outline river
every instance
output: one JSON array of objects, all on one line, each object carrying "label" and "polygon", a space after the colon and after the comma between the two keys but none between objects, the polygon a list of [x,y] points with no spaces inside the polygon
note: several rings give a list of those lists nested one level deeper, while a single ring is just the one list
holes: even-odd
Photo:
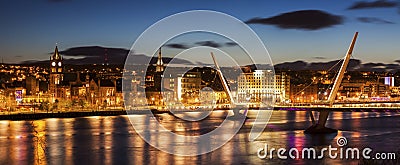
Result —
[{"label": "river", "polygon": [[[53,118],[29,121],[12,121],[4,120],[0,121],[0,164],[284,164],[288,163],[295,164],[350,164],[369,163],[365,160],[358,159],[333,159],[326,157],[319,159],[303,159],[299,158],[284,160],[277,157],[261,159],[257,153],[260,148],[266,144],[270,147],[287,149],[296,148],[300,150],[305,147],[320,149],[329,145],[339,147],[336,140],[340,137],[344,137],[348,140],[346,147],[363,148],[367,147],[372,148],[374,152],[394,152],[398,154],[400,147],[400,114],[387,112],[332,112],[327,123],[329,127],[339,129],[338,134],[312,136],[303,134],[303,130],[310,125],[308,113],[304,111],[273,111],[270,121],[261,136],[251,143],[247,138],[255,119],[256,112],[251,111],[243,126],[233,138],[219,149],[206,154],[195,156],[177,156],[159,150],[146,143],[135,131],[131,124],[127,115],[121,116],[98,116],[75,118]],[[225,111],[215,111],[207,119],[193,122],[183,121],[176,118],[169,113],[157,114],[156,119],[161,122],[165,128],[185,135],[196,136],[212,130],[224,120]],[[161,137],[159,142],[175,145],[173,140]],[[130,115],[131,119],[140,120],[144,115]],[[394,163],[400,163],[397,159]]]}]

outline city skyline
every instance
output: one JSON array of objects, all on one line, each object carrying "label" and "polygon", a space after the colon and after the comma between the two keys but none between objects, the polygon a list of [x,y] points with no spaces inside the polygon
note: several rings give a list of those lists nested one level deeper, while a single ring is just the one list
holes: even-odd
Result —
[{"label": "city skyline", "polygon": [[104,0],[88,1],[64,0],[18,1],[0,3],[0,144],[0,164],[266,164],[383,164],[395,164],[399,162],[399,149],[392,143],[400,141],[398,125],[400,108],[400,59],[399,34],[400,0],[276,1],[208,1],[108,1]]},{"label": "city skyline", "polygon": [[[398,2],[394,1],[334,1],[322,2],[318,1],[288,2],[254,2],[250,5],[244,2],[215,2],[211,1],[195,2],[146,2],[140,3],[129,1],[119,3],[101,1],[97,3],[56,0],[58,1],[24,2],[15,2],[1,5],[2,13],[0,17],[3,23],[1,33],[3,41],[0,45],[0,55],[6,63],[18,63],[31,60],[46,60],[56,44],[63,50],[71,48],[87,46],[101,46],[111,48],[129,49],[137,37],[148,27],[164,17],[184,11],[200,9],[219,11],[233,16],[248,24],[260,37],[266,46],[274,64],[300,60],[311,62],[316,62],[337,60],[343,57],[347,48],[349,38],[356,31],[360,31],[360,39],[353,57],[365,63],[370,62],[396,63],[400,49],[395,44],[399,42],[400,34],[396,32],[399,27],[398,22],[400,15],[398,11]],[[220,40],[213,40],[218,44],[207,42],[203,39],[198,40],[194,37],[188,36],[171,42],[169,47],[164,50],[164,54],[177,54],[189,45],[196,46],[203,45],[216,47],[227,42]],[[288,18],[304,18],[304,10],[309,14],[316,14],[321,17],[315,18],[311,21],[304,20],[299,23],[291,21],[284,21]],[[78,57],[65,55],[65,59]],[[235,49],[231,47],[225,49]]]}]

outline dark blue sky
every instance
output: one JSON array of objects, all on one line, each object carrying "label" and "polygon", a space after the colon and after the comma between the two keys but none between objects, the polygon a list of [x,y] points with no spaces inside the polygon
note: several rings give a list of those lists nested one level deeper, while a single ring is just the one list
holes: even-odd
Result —
[{"label": "dark blue sky", "polygon": [[[267,18],[290,12],[301,10],[320,10],[329,14],[342,17],[343,21],[338,24],[317,29],[281,28],[272,24],[248,24],[252,29],[259,35],[267,47],[274,63],[299,60],[310,61],[325,61],[338,59],[344,55],[352,36],[355,31],[359,31],[360,35],[355,52],[354,57],[360,59],[364,62],[376,62],[393,63],[400,58],[400,31],[400,12],[395,1],[386,1],[382,3],[371,1],[361,1],[366,3],[356,5],[355,3],[360,1],[338,0],[323,1],[319,0],[289,1],[218,1],[212,0],[190,1],[167,0],[153,1],[107,1],[49,0],[29,1],[15,0],[15,1],[0,1],[0,56],[4,58],[4,62],[18,62],[28,60],[37,60],[48,59],[56,44],[63,50],[74,47],[93,45],[122,48],[130,48],[137,37],[148,27],[159,20],[169,15],[188,10],[202,9],[213,10],[229,14],[243,21],[247,21],[253,18]],[[356,9],[349,9],[352,5]]]}]

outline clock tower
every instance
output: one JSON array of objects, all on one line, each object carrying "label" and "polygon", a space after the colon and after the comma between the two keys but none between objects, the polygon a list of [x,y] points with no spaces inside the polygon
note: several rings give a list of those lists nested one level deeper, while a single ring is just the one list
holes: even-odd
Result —
[{"label": "clock tower", "polygon": [[63,79],[63,63],[62,58],[58,51],[58,47],[56,46],[54,53],[51,57],[50,55],[50,79],[49,90],[51,94],[55,97],[59,97],[57,95],[57,87],[61,82]]}]

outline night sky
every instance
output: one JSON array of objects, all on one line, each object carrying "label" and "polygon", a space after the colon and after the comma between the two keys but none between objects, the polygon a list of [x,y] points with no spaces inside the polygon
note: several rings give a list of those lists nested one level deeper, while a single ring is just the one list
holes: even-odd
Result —
[{"label": "night sky", "polygon": [[[65,50],[69,48],[85,46],[98,46],[129,49],[137,37],[148,27],[162,18],[180,12],[197,9],[214,10],[231,15],[247,23],[260,37],[268,49],[272,59],[273,63],[301,60],[310,62],[335,60],[343,57],[350,41],[355,31],[360,31],[359,39],[353,57],[366,62],[396,63],[395,60],[400,60],[400,10],[398,1],[360,1],[338,0],[323,1],[317,0],[291,1],[287,0],[277,1],[223,1],[208,0],[194,1],[163,0],[157,1],[113,1],[43,0],[35,1],[15,0],[15,1],[0,1],[0,55],[6,63],[16,63],[29,60],[43,60],[47,59],[57,43],[60,50]],[[179,44],[185,45],[182,40],[178,43],[174,43],[165,52],[172,53],[181,48]],[[202,42],[194,40],[190,44]]]}]

